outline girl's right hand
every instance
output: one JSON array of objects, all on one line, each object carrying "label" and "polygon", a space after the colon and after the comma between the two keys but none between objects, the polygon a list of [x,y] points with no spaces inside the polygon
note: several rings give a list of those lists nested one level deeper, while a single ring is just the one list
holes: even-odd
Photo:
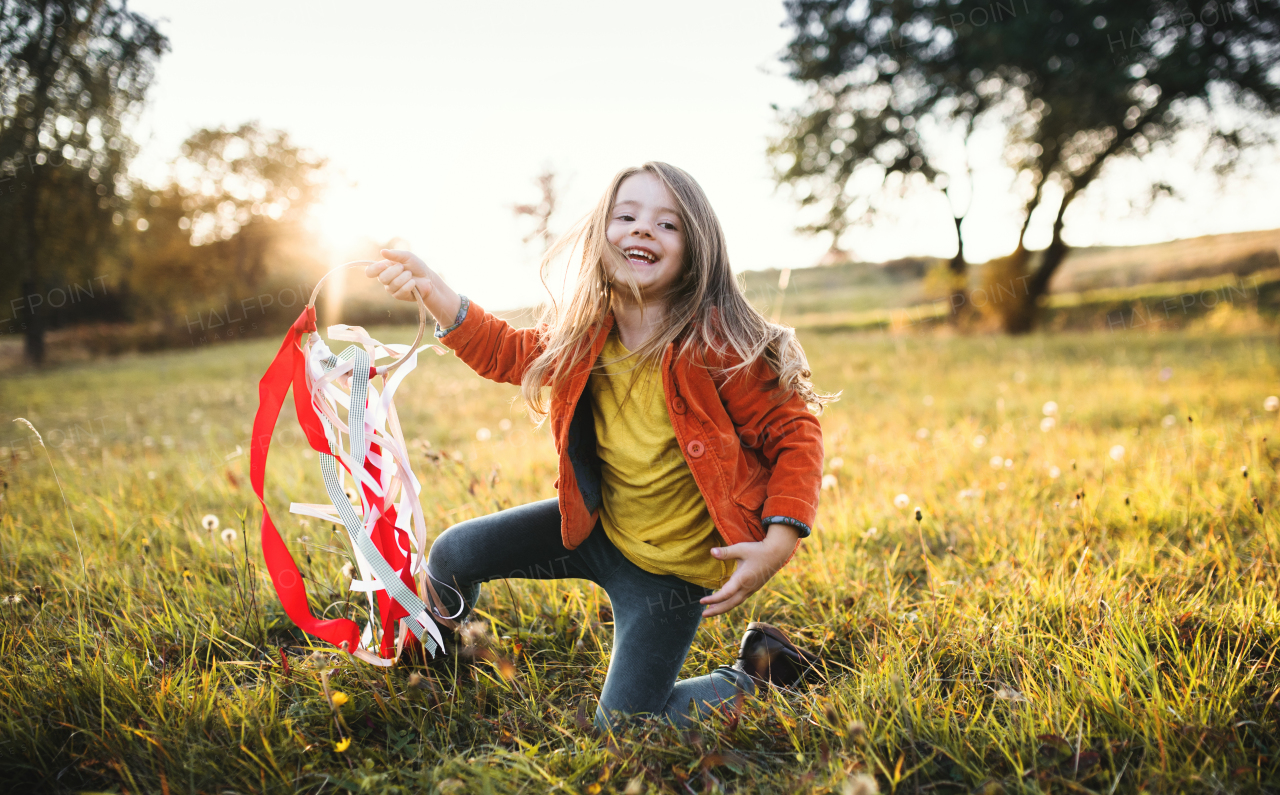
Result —
[{"label": "girl's right hand", "polygon": [[415,301],[412,287],[416,286],[428,309],[438,322],[445,327],[452,325],[461,305],[461,298],[448,285],[417,256],[407,251],[382,249],[380,253],[385,258],[366,266],[365,272],[368,277],[377,278],[394,298],[405,301]]}]

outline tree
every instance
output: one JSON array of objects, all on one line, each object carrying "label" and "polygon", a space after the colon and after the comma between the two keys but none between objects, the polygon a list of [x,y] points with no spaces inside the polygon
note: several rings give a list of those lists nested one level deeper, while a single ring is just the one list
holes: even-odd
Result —
[{"label": "tree", "polygon": [[534,180],[541,193],[541,198],[538,204],[517,204],[512,206],[513,214],[517,217],[532,217],[536,225],[532,231],[523,238],[523,242],[527,244],[535,240],[541,240],[544,253],[553,243],[554,235],[549,226],[550,219],[556,209],[558,194],[555,171],[548,165]]},{"label": "tree", "polygon": [[23,311],[25,357],[34,364],[43,361],[47,310],[45,299],[57,282],[74,274],[95,274],[116,240],[116,221],[126,202],[126,168],[136,148],[125,131],[150,85],[156,61],[168,48],[168,42],[151,21],[119,4],[87,0],[0,0],[0,180],[0,231],[11,244],[0,249],[1,272],[17,278],[0,287],[19,296],[10,306]]},{"label": "tree", "polygon": [[[1024,332],[1033,326],[1036,305],[1068,250],[1063,237],[1065,212],[1115,157],[1144,158],[1190,130],[1203,135],[1219,173],[1230,173],[1247,148],[1273,142],[1266,125],[1280,110],[1280,89],[1274,72],[1280,61],[1280,0],[1045,0],[1033,5],[1024,0],[789,0],[786,5],[794,35],[785,54],[794,78],[812,86],[810,105],[796,111],[797,120],[812,116],[812,137],[800,141],[817,161],[821,142],[875,133],[872,121],[883,127],[896,117],[899,125],[921,106],[945,123],[985,115],[1005,128],[1005,159],[1016,172],[1015,188],[1022,195],[1021,232],[1005,271],[1025,287],[1020,300],[1009,304],[1004,320],[1007,331]],[[850,117],[814,115],[846,89],[855,94],[880,94],[891,115],[879,109],[858,124],[842,125]],[[1053,216],[1051,240],[1033,272],[1025,238],[1033,217],[1042,207]],[[898,171],[933,179],[936,171],[919,151],[907,149],[892,161]],[[924,148],[899,135],[902,144]]]},{"label": "tree", "polygon": [[[802,207],[815,207],[819,218],[798,230],[810,234],[830,233],[832,252],[839,251],[841,236],[855,224],[871,222],[883,209],[883,200],[918,193],[919,182],[944,194],[951,206],[958,248],[950,263],[954,291],[962,288],[967,270],[962,223],[971,205],[970,197],[956,197],[955,188],[970,178],[968,158],[948,158],[937,144],[948,140],[966,153],[978,121],[1000,104],[1001,94],[991,85],[973,86],[927,68],[932,41],[895,34],[896,29],[914,30],[915,8],[898,3],[865,9],[845,3],[788,4],[793,26],[803,26],[787,52],[794,78],[810,85],[811,94],[802,106],[784,115],[785,133],[771,142],[768,150],[777,183],[792,186]],[[886,45],[913,52],[910,56],[893,58],[885,53]],[[825,43],[817,43],[816,30],[825,32]]]},{"label": "tree", "polygon": [[[157,188],[137,184],[129,217],[132,229],[125,274],[136,316],[199,312],[203,308],[234,304],[262,284],[272,266],[297,276],[313,262],[287,261],[294,254],[305,259],[311,251],[300,243],[302,220],[323,189],[326,159],[292,142],[285,131],[262,128],[256,121],[235,128],[201,129],[189,136],[171,165],[169,181]],[[279,245],[286,237],[294,242],[288,247]]]}]

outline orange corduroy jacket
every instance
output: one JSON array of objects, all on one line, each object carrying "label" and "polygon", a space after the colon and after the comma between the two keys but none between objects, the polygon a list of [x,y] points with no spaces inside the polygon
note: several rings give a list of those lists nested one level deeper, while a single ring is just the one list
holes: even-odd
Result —
[{"label": "orange corduroy jacket", "polygon": [[[714,523],[726,544],[764,540],[767,524],[781,520],[798,528],[801,538],[809,536],[815,520],[822,475],[823,449],[821,426],[798,395],[778,396],[776,375],[762,359],[728,379],[705,360],[694,362],[690,356],[675,357],[675,342],[664,351],[661,368],[666,404],[676,437]],[[551,393],[549,419],[559,457],[557,488],[562,521],[562,540],[566,550],[579,546],[594,529],[602,500],[600,467],[591,401],[582,399],[587,381],[615,319],[606,317],[588,355],[578,360],[565,381]],[[534,329],[517,329],[470,301],[460,322],[437,337],[483,378],[518,385],[525,371],[540,352],[539,335]]]}]

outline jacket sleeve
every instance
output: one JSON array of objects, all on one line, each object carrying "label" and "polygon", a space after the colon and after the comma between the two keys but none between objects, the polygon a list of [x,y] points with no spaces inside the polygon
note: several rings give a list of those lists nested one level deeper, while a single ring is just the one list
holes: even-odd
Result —
[{"label": "jacket sleeve", "polygon": [[462,321],[439,336],[441,341],[478,374],[489,380],[519,385],[526,369],[541,351],[540,336],[537,329],[515,329],[508,322],[489,313],[474,301],[470,301]]},{"label": "jacket sleeve", "polygon": [[750,366],[727,377],[716,377],[722,401],[743,445],[758,450],[771,470],[762,511],[765,526],[783,519],[793,520],[781,522],[797,527],[802,538],[809,535],[815,521],[821,484],[824,451],[821,426],[817,418],[809,412],[801,397],[794,393],[786,395],[780,392],[776,374],[764,359],[760,358]]}]

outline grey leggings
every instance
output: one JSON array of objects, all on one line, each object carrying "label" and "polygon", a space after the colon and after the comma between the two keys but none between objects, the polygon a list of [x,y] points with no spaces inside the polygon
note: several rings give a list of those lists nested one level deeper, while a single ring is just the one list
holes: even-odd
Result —
[{"label": "grey leggings", "polygon": [[458,609],[457,596],[440,582],[452,584],[466,599],[468,613],[480,594],[480,583],[501,578],[552,579],[575,578],[590,580],[605,589],[613,608],[614,640],[608,671],[595,716],[595,725],[603,730],[619,728],[628,715],[655,714],[682,728],[691,725],[690,701],[701,714],[705,706],[718,706],[734,698],[740,689],[753,696],[756,688],[749,677],[725,664],[708,675],[676,681],[701,620],[703,606],[698,600],[713,591],[671,575],[658,575],[640,569],[619,551],[598,523],[584,543],[571,551],[564,548],[561,538],[561,518],[556,498],[516,507],[460,523],[438,535],[429,552],[428,571],[450,616]]}]

